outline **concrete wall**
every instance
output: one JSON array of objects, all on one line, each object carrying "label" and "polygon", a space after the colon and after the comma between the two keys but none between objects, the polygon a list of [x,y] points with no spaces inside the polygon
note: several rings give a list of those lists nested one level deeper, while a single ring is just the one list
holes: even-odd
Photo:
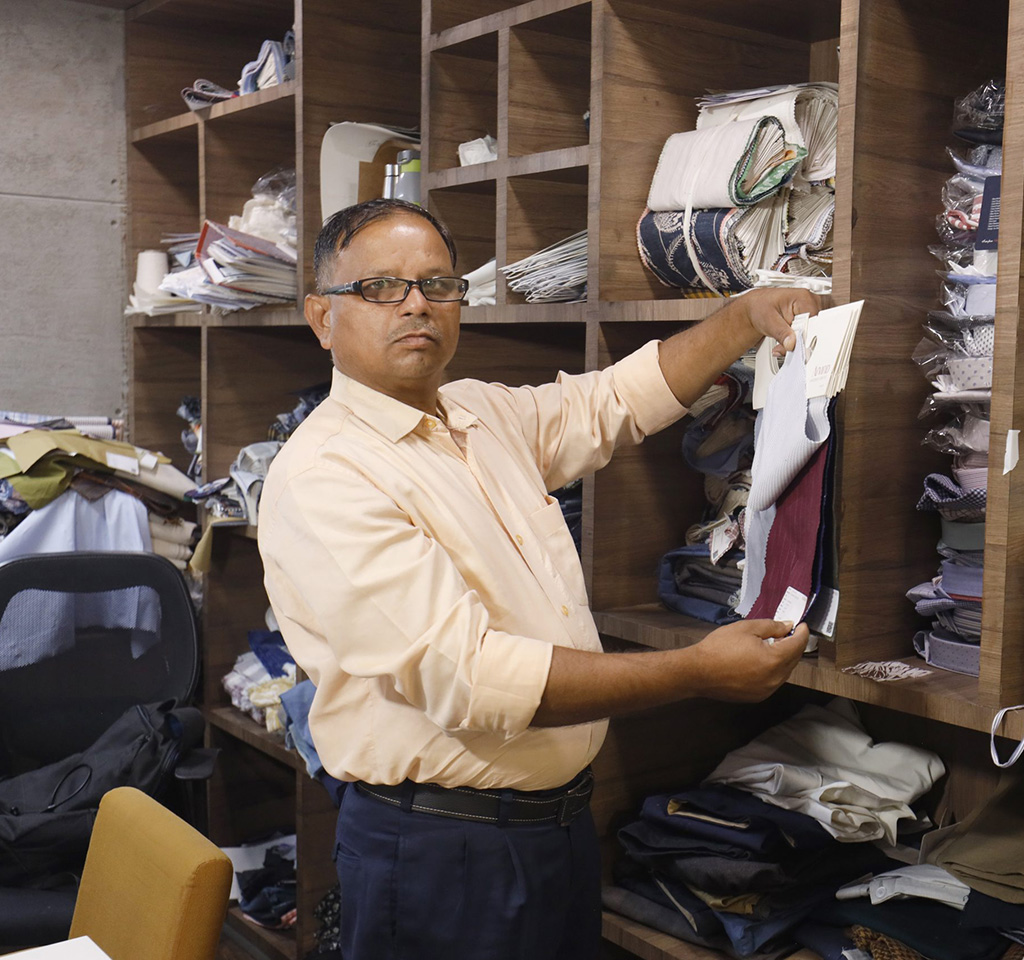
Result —
[{"label": "concrete wall", "polygon": [[61,0],[0,0],[0,351],[0,409],[60,415],[122,415],[127,385],[125,341],[123,241],[125,214],[124,28],[122,11]]}]

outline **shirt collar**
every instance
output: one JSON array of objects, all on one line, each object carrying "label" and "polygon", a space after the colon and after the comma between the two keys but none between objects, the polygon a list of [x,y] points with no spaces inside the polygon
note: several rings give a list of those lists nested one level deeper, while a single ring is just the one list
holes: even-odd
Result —
[{"label": "shirt collar", "polygon": [[[393,442],[397,442],[415,429],[427,415],[417,409],[351,378],[334,368],[332,372],[331,398],[344,405],[384,436]],[[454,429],[465,429],[477,420],[476,416],[447,398],[443,398],[443,390],[438,394],[443,400],[449,426]]]}]

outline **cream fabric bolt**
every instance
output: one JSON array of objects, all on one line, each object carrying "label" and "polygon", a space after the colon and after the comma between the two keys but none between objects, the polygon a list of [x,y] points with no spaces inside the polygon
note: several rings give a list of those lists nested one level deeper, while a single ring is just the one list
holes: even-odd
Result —
[{"label": "cream fabric bolt", "polygon": [[883,839],[895,844],[898,821],[917,818],[910,804],[924,794],[946,771],[938,755],[921,748],[895,742],[875,743],[863,729],[852,703],[836,698],[824,708],[809,704],[792,717],[727,755],[705,782],[727,784],[749,792],[774,805],[813,816],[832,835],[843,842]]}]

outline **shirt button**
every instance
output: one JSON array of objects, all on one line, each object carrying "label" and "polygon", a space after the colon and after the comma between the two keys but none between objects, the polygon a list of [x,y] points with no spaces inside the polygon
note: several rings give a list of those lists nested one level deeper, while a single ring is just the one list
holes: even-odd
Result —
[{"label": "shirt button", "polygon": [[426,418],[425,423],[428,428],[432,430],[436,427],[437,423],[434,419]]},{"label": "shirt button", "polygon": [[569,617],[569,610],[567,606],[563,605],[561,608],[561,611],[565,617]]},{"label": "shirt button", "polygon": [[522,536],[520,535],[516,535],[515,538],[516,541],[520,546],[524,544],[524,540]]}]

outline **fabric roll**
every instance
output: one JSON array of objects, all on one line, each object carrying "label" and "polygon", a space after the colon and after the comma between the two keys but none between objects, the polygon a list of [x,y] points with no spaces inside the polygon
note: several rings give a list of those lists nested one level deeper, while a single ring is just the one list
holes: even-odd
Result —
[{"label": "fabric roll", "polygon": [[695,209],[723,208],[752,205],[773,195],[790,179],[806,153],[804,148],[787,143],[784,125],[776,116],[765,115],[757,117],[674,134],[665,142],[652,180],[648,198],[648,208],[656,212]]},{"label": "fabric roll", "polygon": [[149,524],[151,536],[155,539],[160,539],[172,543],[187,544],[191,542],[198,528],[196,523],[179,518],[171,519],[150,515]]},{"label": "fabric roll", "polygon": [[751,288],[756,278],[748,267],[736,230],[745,212],[737,208],[694,210],[688,221],[684,210],[660,212],[645,210],[637,226],[637,241],[639,254],[644,265],[666,286],[695,291],[707,290],[687,248],[687,237],[701,272],[713,282],[715,290],[736,292]]},{"label": "fabric roll", "polygon": [[187,561],[191,556],[193,551],[191,547],[185,544],[175,543],[157,538],[152,539],[153,552],[168,559],[173,560]]}]

